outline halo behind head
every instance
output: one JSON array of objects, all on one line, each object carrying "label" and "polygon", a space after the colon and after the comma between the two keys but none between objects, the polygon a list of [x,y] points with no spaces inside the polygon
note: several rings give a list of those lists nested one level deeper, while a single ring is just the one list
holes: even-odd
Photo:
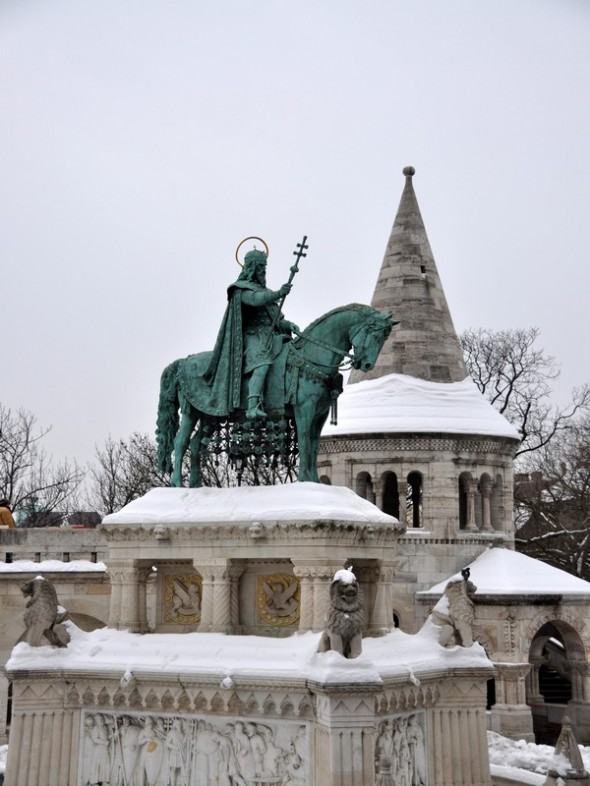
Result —
[{"label": "halo behind head", "polygon": [[250,240],[259,241],[264,247],[264,251],[261,251],[255,248],[251,251],[247,252],[244,258],[250,254],[254,253],[259,254],[264,254],[265,257],[268,257],[269,251],[268,245],[262,238],[255,236],[250,236],[245,238],[241,241],[236,249],[235,255],[237,263],[243,268],[244,262],[240,261],[239,255],[240,249],[246,242]]}]

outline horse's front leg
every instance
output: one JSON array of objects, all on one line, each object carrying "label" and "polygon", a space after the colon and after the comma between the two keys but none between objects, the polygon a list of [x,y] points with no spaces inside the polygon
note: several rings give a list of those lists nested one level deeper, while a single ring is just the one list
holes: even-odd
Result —
[{"label": "horse's front leg", "polygon": [[314,437],[312,431],[314,417],[317,404],[317,400],[315,396],[311,395],[304,400],[304,402],[295,408],[295,415],[299,453],[299,465],[298,480],[302,482],[319,482],[317,470],[317,444],[314,450]]},{"label": "horse's front leg", "polygon": [[192,432],[194,428],[196,419],[189,414],[183,413],[181,419],[179,427],[174,443],[174,468],[171,477],[171,485],[174,487],[183,487],[182,474],[182,464],[184,456],[187,450]]},{"label": "horse's front leg", "polygon": [[190,441],[190,445],[191,467],[189,485],[192,488],[201,487],[202,483],[201,476],[200,455],[202,436],[202,424],[200,422],[196,432]]}]

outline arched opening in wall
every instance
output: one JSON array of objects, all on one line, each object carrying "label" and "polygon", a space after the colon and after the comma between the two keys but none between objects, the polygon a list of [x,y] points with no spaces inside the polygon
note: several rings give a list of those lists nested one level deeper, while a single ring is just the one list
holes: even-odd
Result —
[{"label": "arched opening in wall", "polygon": [[416,528],[422,526],[423,500],[423,481],[421,473],[413,471],[408,474],[407,481],[406,510],[406,518],[408,525]]},{"label": "arched opening in wall", "polygon": [[381,477],[382,491],[382,510],[387,514],[399,518],[400,511],[398,482],[397,475],[393,472],[387,472]]},{"label": "arched opening in wall", "polygon": [[529,660],[531,667],[527,680],[527,702],[531,707],[536,744],[554,745],[560,732],[562,719],[567,712],[567,706],[570,701],[577,702],[584,701],[582,673],[586,670],[586,661],[584,645],[577,631],[571,625],[559,620],[544,623],[534,636],[529,653]]},{"label": "arched opening in wall", "polygon": [[327,485],[331,485],[331,479],[326,475],[322,475],[319,477],[320,483]]},{"label": "arched opening in wall", "polygon": [[367,472],[363,471],[358,474],[356,478],[355,488],[356,492],[361,498],[365,499],[374,504],[375,502],[375,495],[371,475]]},{"label": "arched opening in wall", "polygon": [[395,610],[393,610],[392,615],[393,624],[394,628],[399,628],[400,626],[400,618],[398,614]]},{"label": "arched opening in wall", "polygon": [[496,679],[492,678],[487,681],[487,689],[486,710],[489,711],[496,703],[496,687],[495,680]]},{"label": "arched opening in wall", "polygon": [[490,505],[491,509],[491,521],[493,529],[500,531],[505,531],[504,520],[503,497],[503,483],[502,476],[497,474],[493,482]]},{"label": "arched opening in wall", "polygon": [[464,472],[459,475],[458,484],[459,521],[459,527],[463,530],[470,527],[473,528],[473,523],[470,519],[472,508],[470,497],[473,481],[470,472]]}]

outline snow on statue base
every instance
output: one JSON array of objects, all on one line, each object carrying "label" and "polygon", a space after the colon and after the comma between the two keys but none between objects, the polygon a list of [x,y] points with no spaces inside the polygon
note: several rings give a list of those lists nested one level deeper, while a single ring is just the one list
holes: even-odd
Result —
[{"label": "snow on statue base", "polygon": [[[494,671],[481,646],[442,648],[437,627],[430,622],[415,636],[391,629],[392,588],[400,524],[348,490],[306,483],[287,487],[228,489],[157,489],[103,522],[109,545],[108,567],[112,582],[110,627],[87,633],[66,622],[72,640],[66,649],[18,643],[6,667],[13,686],[13,708],[6,786],[212,786],[328,786],[404,784],[412,786],[491,786],[485,724],[486,683]],[[318,652],[334,573],[351,564],[365,597],[365,635],[358,657],[346,658],[336,651]]]}]

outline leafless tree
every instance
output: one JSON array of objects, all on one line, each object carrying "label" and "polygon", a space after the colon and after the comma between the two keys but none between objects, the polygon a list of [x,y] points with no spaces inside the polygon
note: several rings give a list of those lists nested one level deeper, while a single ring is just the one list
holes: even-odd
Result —
[{"label": "leafless tree", "polygon": [[552,384],[560,375],[559,366],[554,358],[535,346],[540,333],[539,328],[517,329],[495,331],[481,328],[465,330],[459,338],[470,375],[482,393],[519,431],[522,441],[516,454],[522,466],[530,454],[549,445],[556,435],[567,430],[576,422],[576,418],[590,408],[590,386],[586,385],[573,389],[570,404],[562,408],[551,403]]},{"label": "leafless tree", "polygon": [[83,473],[74,462],[55,463],[47,454],[42,444],[42,440],[51,429],[38,428],[35,415],[23,409],[14,411],[0,404],[0,497],[8,499],[15,513],[23,512],[48,515],[56,512],[65,513],[76,507],[75,495],[83,478]]},{"label": "leafless tree", "polygon": [[590,581],[590,417],[579,421],[567,430],[557,434],[550,444],[535,454],[534,471],[517,477],[515,487],[515,507],[518,525],[516,545],[519,550]]},{"label": "leafless tree", "polygon": [[133,500],[143,495],[153,487],[169,485],[169,478],[160,474],[157,464],[157,451],[155,442],[149,435],[136,432],[127,440],[108,437],[102,447],[97,447],[95,454],[95,463],[90,465],[87,489],[87,499],[86,504],[89,509],[97,510],[104,515],[117,511]]}]

